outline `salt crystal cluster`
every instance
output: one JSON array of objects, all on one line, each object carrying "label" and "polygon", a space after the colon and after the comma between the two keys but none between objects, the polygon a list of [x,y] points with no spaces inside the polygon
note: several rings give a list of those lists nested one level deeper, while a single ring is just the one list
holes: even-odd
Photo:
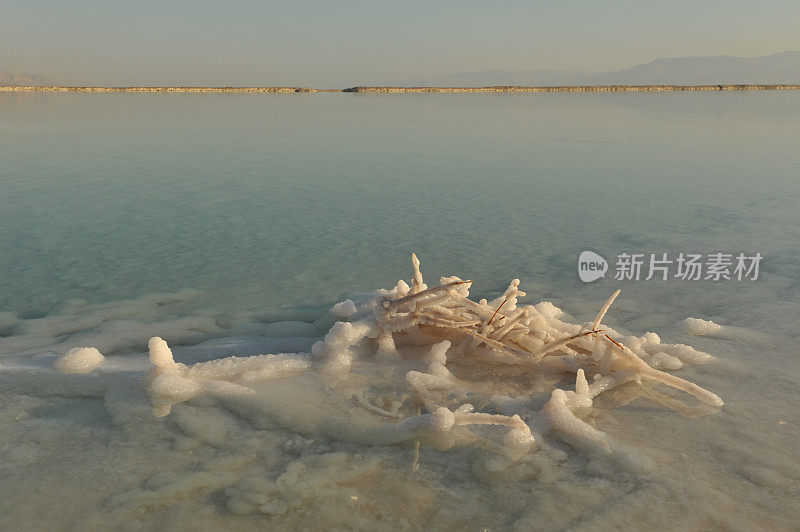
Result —
[{"label": "salt crystal cluster", "polygon": [[[165,342],[159,338],[150,339],[151,370],[149,389],[157,415],[168,415],[171,405],[204,394],[253,407],[259,392],[258,383],[315,372],[329,392],[348,396],[359,418],[350,432],[320,421],[312,426],[329,436],[345,435],[366,444],[414,442],[417,458],[420,441],[444,449],[462,445],[479,446],[513,461],[536,448],[538,438],[551,435],[579,450],[603,455],[614,454],[618,449],[610,437],[587,422],[596,398],[623,386],[640,387],[644,396],[676,409],[675,400],[652,389],[660,383],[691,395],[703,403],[718,408],[724,403],[717,395],[665,371],[711,360],[711,356],[685,345],[665,343],[653,332],[640,337],[621,334],[601,322],[619,292],[607,300],[591,323],[577,324],[561,320],[563,313],[549,302],[520,306],[519,280],[513,280],[503,295],[491,301],[469,299],[470,281],[446,276],[433,288],[424,283],[418,258],[412,254],[413,275],[410,286],[402,279],[392,290],[378,290],[370,300],[357,304],[349,299],[333,308],[338,320],[322,340],[313,345],[310,354],[283,354],[225,358],[188,366],[175,362]],[[276,415],[289,424],[300,406],[288,399]],[[565,374],[574,374],[574,390],[554,387]],[[543,407],[536,408],[535,396],[550,394]]]}]

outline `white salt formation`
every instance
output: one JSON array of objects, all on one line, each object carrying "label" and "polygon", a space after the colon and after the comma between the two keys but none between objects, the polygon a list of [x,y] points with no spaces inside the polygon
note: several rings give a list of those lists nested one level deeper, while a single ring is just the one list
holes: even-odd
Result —
[{"label": "white salt formation", "polygon": [[[348,299],[335,307],[336,316],[349,320],[335,322],[323,340],[313,344],[310,354],[282,354],[224,358],[187,366],[175,362],[167,343],[155,336],[150,341],[149,391],[157,416],[166,416],[173,405],[203,395],[203,401],[215,400],[258,425],[266,418],[296,432],[370,445],[413,442],[417,454],[420,442],[444,449],[467,445],[481,447],[499,456],[493,467],[507,467],[531,451],[542,436],[552,435],[574,448],[595,455],[615,455],[620,450],[608,436],[587,422],[596,398],[624,385],[673,409],[681,410],[682,403],[653,389],[659,383],[693,396],[706,405],[720,407],[724,404],[716,394],[664,371],[710,360],[711,356],[685,345],[664,343],[654,332],[640,337],[623,335],[601,323],[619,291],[604,303],[593,322],[578,324],[562,321],[563,313],[549,302],[518,306],[518,298],[525,296],[515,278],[500,298],[475,302],[468,298],[471,282],[455,277],[442,278],[439,285],[429,288],[424,282],[417,257],[412,254],[413,274],[411,286],[401,279],[392,290],[378,290],[372,298],[358,305]],[[554,388],[566,373],[574,375],[575,389]],[[542,408],[536,398],[543,393],[550,395]]]},{"label": "white salt formation", "polygon": [[689,317],[681,322],[681,327],[690,334],[698,336],[713,336],[719,334],[723,329],[724,327],[712,321]]},{"label": "white salt formation", "polygon": [[685,332],[697,336],[703,336],[743,341],[756,344],[772,344],[772,338],[767,334],[742,327],[728,326],[718,324],[713,321],[690,317],[680,322],[679,327]]},{"label": "white salt formation", "polygon": [[103,362],[104,358],[102,354],[95,348],[91,347],[77,347],[68,351],[67,353],[56,360],[53,365],[56,370],[68,374],[80,374],[89,373]]}]

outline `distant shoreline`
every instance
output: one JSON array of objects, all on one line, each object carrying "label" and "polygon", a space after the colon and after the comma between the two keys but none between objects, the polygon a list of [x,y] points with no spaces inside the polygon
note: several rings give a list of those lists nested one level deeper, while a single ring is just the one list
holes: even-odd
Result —
[{"label": "distant shoreline", "polygon": [[581,86],[497,86],[475,87],[420,87],[358,86],[341,89],[320,89],[305,87],[106,87],[84,86],[0,86],[0,92],[123,92],[146,93],[303,93],[326,92],[353,93],[524,93],[583,92],[666,92],[689,91],[746,91],[769,90],[800,90],[800,84],[720,84],[718,85],[603,85]]}]

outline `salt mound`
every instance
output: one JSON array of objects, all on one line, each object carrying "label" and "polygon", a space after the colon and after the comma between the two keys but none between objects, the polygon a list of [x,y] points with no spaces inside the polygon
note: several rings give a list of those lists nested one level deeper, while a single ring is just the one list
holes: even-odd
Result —
[{"label": "salt mound", "polygon": [[688,333],[693,335],[700,336],[712,335],[720,333],[724,327],[712,321],[689,317],[681,322],[680,327]]},{"label": "salt mound", "polygon": [[63,373],[72,374],[80,374],[89,373],[103,362],[104,358],[100,351],[93,347],[77,347],[68,351],[67,353],[56,360],[53,365],[56,370]]},{"label": "salt mound", "polygon": [[690,317],[682,321],[678,324],[679,328],[691,335],[742,341],[757,344],[772,344],[772,337],[768,334],[742,327],[723,325],[718,324],[712,321]]}]

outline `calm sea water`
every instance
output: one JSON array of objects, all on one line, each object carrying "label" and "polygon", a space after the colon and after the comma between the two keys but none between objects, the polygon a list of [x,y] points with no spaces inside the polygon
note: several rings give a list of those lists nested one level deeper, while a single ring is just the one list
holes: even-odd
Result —
[{"label": "calm sea water", "polygon": [[[800,366],[796,345],[800,329],[800,92],[733,92],[717,93],[364,95],[348,94],[227,95],[95,94],[0,94],[0,310],[26,320],[62,313],[79,299],[98,305],[189,289],[200,292],[171,316],[211,316],[219,327],[204,337],[232,335],[230,323],[312,319],[340,298],[392,285],[410,272],[408,253],[416,251],[429,277],[454,274],[474,280],[477,295],[495,295],[517,276],[532,300],[550,299],[581,319],[589,319],[608,294],[620,286],[624,293],[608,320],[638,332],[652,329],[720,356],[728,369],[695,372],[730,405],[719,416],[687,421],[707,445],[692,458],[706,464],[720,456],[711,484],[728,483],[737,464],[760,457],[758,469],[724,496],[727,512],[754,498],[761,509],[709,525],[748,524],[773,503],[798,516],[797,502],[788,504],[800,474],[787,465],[799,460],[797,407]],[[762,253],[760,277],[756,281],[614,280],[614,258],[622,253]],[[762,345],[685,337],[675,326],[688,315],[764,332],[772,338]],[[582,250],[595,250],[613,263],[607,277],[587,285],[578,280],[576,260]],[[8,341],[3,356],[36,352]],[[666,431],[666,447],[680,446],[680,437]],[[12,340],[20,331],[0,324],[0,332]],[[122,352],[140,342],[134,332]]]},{"label": "calm sea water", "polygon": [[[456,272],[476,280],[476,289],[497,290],[512,277],[534,280],[554,292],[586,290],[577,279],[575,262],[580,251],[592,248],[611,259],[621,252],[762,252],[764,272],[797,278],[800,268],[800,210],[800,94],[789,92],[733,93],[486,95],[182,95],[76,94],[0,95],[0,250],[0,307],[32,318],[44,315],[69,298],[109,301],[184,288],[201,289],[219,304],[299,305],[330,302],[342,293],[385,286],[408,272],[407,253],[416,250],[427,270],[437,275]],[[677,281],[666,283],[677,299],[690,298],[699,286]],[[739,283],[719,283],[711,293],[727,297],[743,290]],[[610,280],[595,284],[603,294],[616,285]],[[797,303],[797,290],[779,295]]]}]

